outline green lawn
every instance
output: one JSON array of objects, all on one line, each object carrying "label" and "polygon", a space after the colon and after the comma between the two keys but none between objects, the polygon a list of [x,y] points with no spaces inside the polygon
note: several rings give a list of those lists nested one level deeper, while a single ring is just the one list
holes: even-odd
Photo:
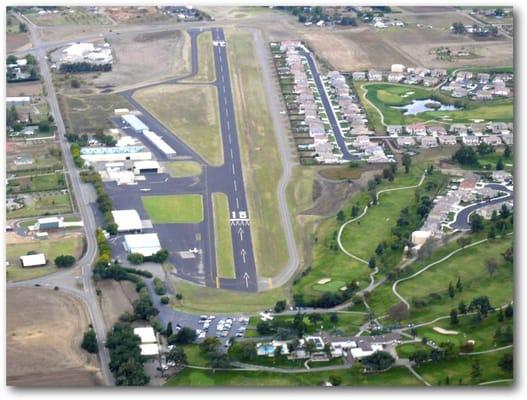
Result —
[{"label": "green lawn", "polygon": [[[389,125],[393,124],[404,125],[417,122],[437,121],[447,123],[471,123],[475,119],[481,119],[487,121],[513,121],[513,103],[511,99],[499,99],[485,102],[465,100],[457,100],[439,91],[412,85],[385,83],[353,83],[368,114],[371,123],[376,131],[380,132],[384,130],[379,112],[383,114],[385,124]],[[412,100],[426,99],[435,96],[444,103],[451,104],[455,102],[461,102],[464,106],[462,110],[444,111],[434,110],[423,112],[413,116],[407,116],[403,115],[404,110],[396,109],[392,107],[410,104]],[[374,106],[378,108],[378,112]]]},{"label": "green lawn", "polygon": [[214,223],[215,246],[217,273],[218,276],[222,278],[235,278],[234,260],[232,244],[231,229],[229,219],[230,217],[228,199],[224,193],[213,193],[212,196],[213,203]]},{"label": "green lawn", "polygon": [[200,223],[203,219],[203,202],[202,195],[192,194],[186,195],[145,196],[141,197],[142,203],[150,218],[154,224],[177,223]]},{"label": "green lawn", "polygon": [[33,193],[33,201],[22,208],[17,210],[7,212],[6,218],[9,219],[22,218],[36,216],[54,215],[72,212],[71,202],[69,193],[64,194],[56,192],[45,192],[41,193]]},{"label": "green lawn", "polygon": [[205,313],[228,313],[259,312],[270,307],[274,306],[277,301],[285,299],[286,295],[282,288],[273,289],[268,291],[255,293],[246,293],[206,287],[178,280],[174,284],[176,291],[182,294],[183,298],[176,301],[174,305],[176,309],[196,314]]},{"label": "green lawn", "polygon": [[421,350],[430,351],[430,347],[421,343],[409,343],[398,345],[396,348],[397,353],[398,357],[403,358],[408,358],[414,353],[419,350]]},{"label": "green lawn", "polygon": [[201,156],[208,163],[215,166],[223,165],[223,149],[220,131],[217,92],[215,86],[184,84],[186,85],[159,85],[139,90],[134,93],[134,98],[144,106],[147,110],[164,124],[171,132],[182,140]]},{"label": "green lawn", "polygon": [[203,367],[207,365],[207,360],[200,350],[199,345],[195,344],[189,344],[185,345],[181,345],[181,347],[184,351],[187,357],[188,365],[195,366],[199,366]]},{"label": "green lawn", "polygon": [[165,171],[175,178],[179,178],[196,176],[201,175],[202,171],[202,167],[199,163],[192,161],[173,161],[167,163],[164,165]]},{"label": "green lawn", "polygon": [[8,182],[7,189],[7,193],[16,193],[35,192],[56,190],[65,189],[66,187],[66,180],[63,173],[49,173],[51,174],[33,175],[26,177],[11,179]]},{"label": "green lawn", "polygon": [[[450,385],[468,385],[503,379],[512,379],[512,374],[504,371],[498,365],[499,360],[506,354],[511,352],[510,350],[475,356],[461,356],[449,361],[441,361],[434,363],[428,363],[415,369],[425,379],[433,385],[444,385],[447,375],[450,379]],[[480,362],[481,377],[472,382],[471,377],[472,364],[476,361]]]},{"label": "green lawn", "polygon": [[289,258],[278,205],[277,187],[282,170],[274,129],[267,102],[261,68],[254,47],[252,33],[227,30],[226,37],[233,94],[245,183],[251,221],[251,232],[259,277],[272,277],[281,271]]},{"label": "green lawn", "polygon": [[[7,280],[13,281],[26,280],[56,272],[57,268],[54,264],[54,259],[60,255],[72,255],[77,258],[82,254],[84,241],[81,234],[75,234],[58,240],[35,240],[29,243],[9,244],[6,249],[6,258],[9,263],[9,267],[7,267]],[[42,267],[24,268],[20,267],[19,257],[26,254],[31,251],[35,251],[44,253],[49,265]]]},{"label": "green lawn", "polygon": [[266,386],[321,386],[331,375],[341,377],[343,386],[421,386],[420,382],[404,368],[394,368],[386,372],[377,374],[365,374],[344,370],[333,370],[320,372],[280,373],[261,371],[219,371],[199,370],[187,368],[167,381],[167,386],[245,386],[249,387]]},{"label": "green lawn", "polygon": [[[458,253],[449,259],[431,268],[414,278],[400,283],[397,288],[398,292],[412,304],[416,300],[423,302],[423,306],[417,307],[412,307],[410,319],[414,321],[430,320],[434,317],[448,314],[452,308],[456,308],[461,299],[468,305],[473,298],[482,295],[488,296],[492,305],[497,306],[503,305],[513,299],[513,271],[512,266],[505,263],[501,254],[512,245],[512,237],[507,237],[466,249]],[[451,300],[447,293],[449,282],[455,283],[460,276],[464,288],[462,292],[455,295]],[[485,260],[493,259],[497,261],[499,266],[495,274],[491,277],[485,269]],[[431,262],[427,261],[426,263],[419,263],[412,267],[414,272]]]}]

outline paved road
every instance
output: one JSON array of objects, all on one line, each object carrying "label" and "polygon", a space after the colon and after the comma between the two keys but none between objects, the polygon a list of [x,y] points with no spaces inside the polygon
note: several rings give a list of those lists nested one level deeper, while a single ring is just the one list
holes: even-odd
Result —
[{"label": "paved road", "polygon": [[347,147],[330,100],[323,83],[315,61],[311,52],[302,51],[301,54],[305,56],[307,60],[316,85],[321,97],[327,115],[338,145],[343,155],[343,160],[350,160],[352,157]]},{"label": "paved road", "polygon": [[[83,289],[83,296],[89,312],[99,345],[99,355],[102,374],[106,384],[113,385],[113,379],[108,367],[109,359],[108,351],[104,345],[106,338],[106,327],[97,303],[97,298],[93,284],[91,267],[97,254],[97,246],[95,236],[96,226],[94,216],[89,205],[91,187],[81,183],[78,171],[75,166],[65,138],[65,128],[53,84],[49,66],[46,60],[45,50],[42,48],[36,26],[30,23],[28,26],[33,46],[39,49],[33,53],[38,61],[41,75],[46,87],[48,103],[56,125],[59,141],[64,159],[65,169],[69,172],[70,184],[78,209],[83,221],[86,239],[86,251],[76,264],[76,269],[80,269]],[[27,19],[16,16],[22,22],[27,22]]]},{"label": "paved road", "polygon": [[449,224],[452,229],[457,230],[463,231],[467,231],[471,229],[470,222],[470,216],[476,211],[484,207],[505,202],[514,199],[514,192],[505,186],[500,184],[488,184],[485,186],[505,193],[504,195],[490,200],[474,204],[464,208],[457,213],[455,217],[454,221]]}]

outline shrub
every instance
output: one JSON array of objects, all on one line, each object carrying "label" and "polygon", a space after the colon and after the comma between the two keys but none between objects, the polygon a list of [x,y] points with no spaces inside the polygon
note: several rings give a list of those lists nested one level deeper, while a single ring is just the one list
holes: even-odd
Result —
[{"label": "shrub", "polygon": [[98,346],[95,331],[94,333],[93,329],[90,329],[84,333],[84,336],[81,344],[81,348],[82,348],[88,352],[94,354],[94,353],[98,353]]},{"label": "shrub", "polygon": [[75,257],[74,257],[70,255],[60,255],[56,257],[54,261],[56,266],[60,268],[64,268],[72,266],[75,262]]},{"label": "shrub", "polygon": [[132,264],[137,264],[135,265],[142,264],[144,261],[144,257],[142,254],[138,253],[130,253],[127,258]]}]

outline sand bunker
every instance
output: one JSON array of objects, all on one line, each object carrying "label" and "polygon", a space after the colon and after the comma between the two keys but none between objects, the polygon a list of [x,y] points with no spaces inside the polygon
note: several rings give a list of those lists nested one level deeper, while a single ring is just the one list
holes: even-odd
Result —
[{"label": "sand bunker", "polygon": [[448,335],[456,335],[460,332],[457,331],[447,330],[440,327],[433,327],[433,330],[441,334]]},{"label": "sand bunker", "polygon": [[317,284],[322,285],[329,283],[332,279],[330,278],[323,278],[325,279],[320,279],[317,283]]}]

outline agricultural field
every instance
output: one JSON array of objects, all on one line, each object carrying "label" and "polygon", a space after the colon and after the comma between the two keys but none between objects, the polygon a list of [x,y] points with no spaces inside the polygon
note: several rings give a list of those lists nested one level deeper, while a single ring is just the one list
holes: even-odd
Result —
[{"label": "agricultural field", "polygon": [[154,224],[181,223],[200,223],[203,219],[203,201],[201,195],[190,194],[188,195],[176,195],[154,196],[142,196],[141,199],[144,207],[150,218]]},{"label": "agricultural field", "polygon": [[8,176],[14,175],[19,176],[29,175],[33,173],[47,173],[62,169],[63,165],[61,157],[61,152],[57,144],[51,141],[37,140],[39,141],[9,141],[7,146],[6,163]]},{"label": "agricultural field", "polygon": [[271,277],[280,272],[287,261],[288,256],[284,232],[282,227],[276,191],[282,171],[275,134],[266,99],[261,69],[259,65],[251,35],[240,31],[229,31],[226,35],[232,86],[244,176],[251,220],[251,231],[257,269],[259,277]]},{"label": "agricultural field", "polygon": [[97,357],[82,350],[80,344],[83,335],[79,334],[87,329],[90,321],[87,311],[81,301],[60,291],[54,291],[43,288],[8,288],[7,292],[6,341],[6,368],[7,384],[11,386],[42,386],[46,387],[59,386],[93,386],[101,384]]},{"label": "agricultural field", "polygon": [[24,14],[27,17],[35,24],[41,26],[70,25],[108,25],[112,23],[104,14],[99,14],[89,10],[84,7],[72,7],[45,14],[39,14],[35,12],[31,12]]},{"label": "agricultural field", "polygon": [[218,276],[222,278],[235,278],[234,261],[231,232],[229,220],[230,217],[229,212],[228,197],[223,193],[212,193],[213,210],[213,214],[216,260],[216,264]]},{"label": "agricultural field", "polygon": [[[55,257],[62,255],[72,255],[78,259],[84,250],[84,239],[80,232],[70,233],[50,236],[50,239],[40,240],[33,240],[29,239],[25,241],[16,240],[10,243],[8,238],[8,243],[6,257],[9,264],[7,271],[7,279],[14,281],[30,279],[57,271],[57,267],[54,264]],[[41,267],[24,268],[20,267],[19,257],[27,254],[32,251],[40,252],[44,253],[48,261],[48,265]]]},{"label": "agricultural field", "polygon": [[6,192],[8,194],[14,194],[49,191],[66,189],[66,179],[63,173],[47,173],[49,174],[33,175],[10,179],[8,182]]},{"label": "agricultural field", "polygon": [[208,163],[215,166],[223,165],[223,147],[220,131],[218,102],[216,88],[212,86],[196,85],[160,85],[135,91],[134,98],[173,133],[195,151]]},{"label": "agricultural field", "polygon": [[[487,121],[502,121],[509,122],[513,120],[513,103],[511,99],[489,101],[485,102],[464,100],[460,102],[435,90],[411,85],[384,83],[362,83],[354,82],[353,84],[368,114],[371,123],[377,132],[383,132],[383,125],[406,125],[416,122],[463,123],[471,123],[476,119]],[[415,115],[403,115],[404,110],[393,108],[408,105],[414,100],[432,99],[433,97],[445,104],[462,104],[462,109],[445,111],[437,110],[426,111]]]},{"label": "agricultural field", "polygon": [[38,81],[31,81],[27,82],[9,83],[6,86],[6,96],[10,97],[23,96],[38,96],[42,95],[42,84]]},{"label": "agricultural field", "polygon": [[25,205],[19,209],[7,212],[6,217],[8,219],[13,219],[37,216],[54,215],[71,213],[73,211],[71,198],[69,192],[58,191],[53,191],[49,192],[42,192],[22,195],[17,197],[22,197]]}]

